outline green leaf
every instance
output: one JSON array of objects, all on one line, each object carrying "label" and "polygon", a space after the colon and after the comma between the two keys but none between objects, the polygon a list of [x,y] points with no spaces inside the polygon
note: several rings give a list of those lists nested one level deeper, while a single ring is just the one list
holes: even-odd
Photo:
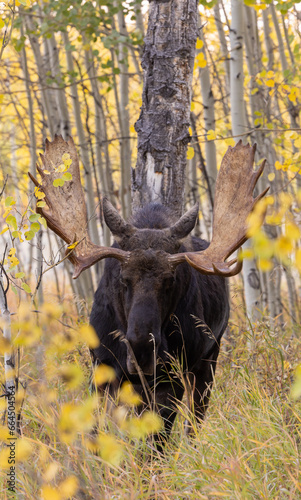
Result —
[{"label": "green leaf", "polygon": [[39,220],[40,216],[39,214],[35,213],[29,216],[29,221],[31,222],[35,222]]},{"label": "green leaf", "polygon": [[64,185],[64,180],[60,178],[56,179],[53,182],[53,186],[55,187],[59,187]]},{"label": "green leaf", "polygon": [[27,231],[24,234],[26,240],[29,241],[35,236],[35,232],[31,230]]},{"label": "green leaf", "polygon": [[5,200],[5,206],[8,207],[16,204],[16,202],[12,196],[8,196]]},{"label": "green leaf", "polygon": [[16,273],[15,277],[17,278],[21,278],[25,277],[25,273],[23,272],[20,272]]},{"label": "green leaf", "polygon": [[46,230],[47,228],[47,223],[45,218],[41,216],[40,216],[39,220],[40,224],[41,224],[43,225]]},{"label": "green leaf", "polygon": [[46,204],[46,202],[44,201],[40,201],[37,203],[37,207],[41,208],[45,206]]},{"label": "green leaf", "polygon": [[22,287],[25,292],[31,294],[31,290],[29,286],[30,285],[25,284],[27,283],[22,283],[21,287]]},{"label": "green leaf", "polygon": [[17,230],[17,222],[15,217],[11,215],[8,215],[7,219],[6,217],[6,223],[10,226],[12,226],[14,230]]},{"label": "green leaf", "polygon": [[35,233],[39,231],[40,229],[40,224],[37,222],[35,222],[31,224],[31,230]]},{"label": "green leaf", "polygon": [[17,294],[17,289],[12,285],[11,284],[11,289],[16,296]]},{"label": "green leaf", "polygon": [[65,172],[62,176],[62,180],[65,181],[69,182],[70,181],[72,180],[72,174],[69,172]]}]

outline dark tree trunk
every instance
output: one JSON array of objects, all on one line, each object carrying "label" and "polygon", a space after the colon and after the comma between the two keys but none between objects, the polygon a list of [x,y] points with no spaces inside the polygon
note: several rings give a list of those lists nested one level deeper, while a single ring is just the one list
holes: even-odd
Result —
[{"label": "dark tree trunk", "polygon": [[140,116],[135,126],[138,134],[138,151],[137,164],[132,174],[132,183],[133,211],[151,201],[157,201],[172,208],[179,216],[182,212],[184,203],[184,194],[187,145],[190,139],[189,131],[190,117],[191,85],[197,35],[197,0],[154,0],[150,2],[148,27],[142,61],[144,72],[143,102]]}]

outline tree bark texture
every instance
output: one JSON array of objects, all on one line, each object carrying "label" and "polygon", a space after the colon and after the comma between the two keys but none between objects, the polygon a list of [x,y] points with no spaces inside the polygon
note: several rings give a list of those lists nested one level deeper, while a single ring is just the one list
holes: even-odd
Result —
[{"label": "tree bark texture", "polygon": [[190,119],[191,85],[194,61],[197,32],[198,13],[196,0],[152,0],[149,7],[149,20],[142,62],[144,73],[143,101],[140,116],[135,126],[138,136],[138,152],[136,168],[132,172],[132,185],[133,207],[134,211],[149,202],[159,202],[173,209],[176,214],[181,215],[184,203],[184,193],[187,145],[190,139],[189,129]]}]

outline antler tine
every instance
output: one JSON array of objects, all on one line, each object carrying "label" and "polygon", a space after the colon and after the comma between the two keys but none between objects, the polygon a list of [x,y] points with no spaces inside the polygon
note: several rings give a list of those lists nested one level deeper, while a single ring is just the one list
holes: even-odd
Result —
[{"label": "antler tine", "polygon": [[[244,145],[240,140],[234,148],[229,147],[223,159],[216,184],[215,203],[213,217],[213,235],[211,243],[205,251],[184,253],[170,256],[170,262],[176,265],[185,260],[201,273],[210,275],[215,274],[225,276],[233,276],[241,271],[242,265],[239,258],[226,263],[227,258],[247,240],[247,220],[255,205],[266,193],[269,188],[265,189],[261,194],[254,199],[252,193],[258,179],[262,173],[265,165],[265,160],[257,172],[252,171],[256,146]],[[236,262],[235,268],[230,267]]]},{"label": "antler tine", "polygon": [[[75,242],[75,237],[78,242],[77,246],[71,251],[67,249],[66,254],[75,267],[73,278],[77,278],[83,270],[88,268],[98,261],[106,257],[112,257],[122,260],[128,259],[128,253],[116,248],[101,247],[93,244],[90,240],[87,228],[87,213],[82,186],[80,179],[79,162],[75,146],[72,137],[67,142],[60,136],[56,135],[52,143],[46,139],[45,144],[45,153],[41,157],[43,168],[38,167],[38,171],[41,175],[41,184],[29,173],[29,176],[33,183],[44,192],[47,207],[37,207],[37,211],[45,218],[49,227],[68,244]],[[72,176],[71,181],[65,181],[64,185],[60,187],[54,187],[53,181],[63,175],[57,169],[63,162],[63,155],[67,154],[72,161],[68,171]]]}]

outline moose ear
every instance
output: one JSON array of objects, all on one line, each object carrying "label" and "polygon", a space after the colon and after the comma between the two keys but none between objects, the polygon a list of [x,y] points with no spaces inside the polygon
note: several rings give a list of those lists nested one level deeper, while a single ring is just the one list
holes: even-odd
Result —
[{"label": "moose ear", "polygon": [[183,239],[188,236],[195,226],[198,214],[199,208],[199,204],[197,203],[189,210],[173,225],[169,228],[170,234],[179,240]]},{"label": "moose ear", "polygon": [[136,231],[134,227],[123,219],[118,212],[110,202],[107,198],[103,198],[103,212],[105,221],[107,225],[114,237],[117,242],[120,242],[122,238],[131,236]]}]

